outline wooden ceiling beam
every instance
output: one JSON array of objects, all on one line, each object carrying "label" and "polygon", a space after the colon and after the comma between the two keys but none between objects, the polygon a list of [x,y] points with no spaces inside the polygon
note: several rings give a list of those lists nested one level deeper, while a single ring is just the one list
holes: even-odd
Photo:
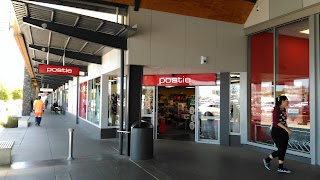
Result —
[{"label": "wooden ceiling beam", "polygon": [[[31,79],[35,79],[35,77],[31,63],[31,62],[28,55],[27,49],[24,38],[20,32],[16,18],[14,18],[13,33],[15,40],[22,56],[27,70],[31,78]],[[36,81],[32,83],[35,87],[37,92],[39,93],[39,90],[37,82]]]},{"label": "wooden ceiling beam", "polygon": [[[248,17],[251,12],[252,8],[254,7],[254,3],[244,0],[227,0],[229,1],[223,0],[185,0],[183,1],[179,0],[141,0],[140,7],[141,8],[154,10],[184,15],[202,18],[229,22],[241,24],[244,24]],[[131,6],[135,6],[135,0],[104,0],[104,1],[116,3],[123,4]]]}]

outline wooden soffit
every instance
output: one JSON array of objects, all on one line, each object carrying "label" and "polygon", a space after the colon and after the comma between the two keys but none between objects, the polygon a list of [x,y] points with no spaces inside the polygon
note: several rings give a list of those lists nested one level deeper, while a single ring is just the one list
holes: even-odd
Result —
[{"label": "wooden soffit", "polygon": [[[229,22],[241,24],[244,24],[248,17],[251,11],[254,6],[254,3],[243,0],[182,0],[141,0],[140,8],[142,8],[160,11],[190,16],[216,20]],[[103,1],[125,4],[130,6],[134,6],[134,0],[105,0]]]}]

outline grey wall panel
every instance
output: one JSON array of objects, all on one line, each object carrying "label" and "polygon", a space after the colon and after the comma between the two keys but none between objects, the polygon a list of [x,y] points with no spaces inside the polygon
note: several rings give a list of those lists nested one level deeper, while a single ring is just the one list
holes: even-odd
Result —
[{"label": "grey wall panel", "polygon": [[270,2],[270,19],[286,14],[302,8],[303,6],[303,0],[269,0]]},{"label": "grey wall panel", "polygon": [[230,140],[230,146],[241,146],[241,144],[240,135],[231,135],[229,136],[230,138],[229,142]]},{"label": "grey wall panel", "polygon": [[[216,62],[217,48],[217,21],[211,21],[204,19],[192,17],[187,16],[186,21],[186,67],[203,68],[207,68],[214,69],[216,65],[215,60]],[[200,64],[201,56],[206,56],[209,64]]]},{"label": "grey wall panel", "polygon": [[217,48],[218,48],[217,52],[216,69],[222,72],[245,72],[246,68],[246,59],[245,55],[246,47],[246,37],[244,36],[243,25],[218,21],[217,26]]},{"label": "grey wall panel", "polygon": [[136,34],[128,40],[128,50],[129,48],[128,59],[130,63],[130,64],[149,65],[150,65],[151,61],[151,30],[152,32],[151,26],[152,18],[151,14],[151,10],[141,9],[138,11],[133,11],[133,7],[130,7],[129,12],[130,26],[138,25],[137,26],[138,30]]},{"label": "grey wall panel", "polygon": [[151,44],[151,64],[155,66],[168,67],[185,67],[185,34],[186,18],[185,16],[167,13],[157,12],[159,11],[152,11],[152,21]]},{"label": "grey wall panel", "polygon": [[320,3],[320,0],[303,0],[303,7],[305,7],[318,3]]},{"label": "grey wall panel", "polygon": [[[136,12],[130,12],[130,25],[138,24],[138,33],[129,39],[128,64],[167,67],[180,68],[178,69],[188,68],[212,70],[214,72],[244,72],[246,63],[245,52],[245,38],[243,30],[243,25],[218,21],[198,18],[168,13],[155,11],[143,10]],[[208,64],[204,65],[200,63],[201,56],[206,56],[208,59]]]},{"label": "grey wall panel", "polygon": [[[269,1],[266,1],[264,0],[257,3],[256,3],[251,12],[244,25],[245,28],[258,24],[262,22],[267,21],[270,19],[269,10]],[[259,11],[256,10],[259,9]]]},{"label": "grey wall panel", "polygon": [[108,129],[100,129],[101,134],[100,137],[101,135],[101,139],[116,138],[117,136],[117,129],[115,128],[112,128]]}]

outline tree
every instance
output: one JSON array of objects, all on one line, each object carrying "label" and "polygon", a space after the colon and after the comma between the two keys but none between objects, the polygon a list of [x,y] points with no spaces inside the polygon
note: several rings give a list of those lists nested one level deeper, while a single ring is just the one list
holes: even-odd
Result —
[{"label": "tree", "polygon": [[9,95],[8,91],[3,84],[0,84],[0,100],[6,100],[4,101],[9,100]]},{"label": "tree", "polygon": [[18,89],[14,89],[11,93],[13,101],[14,100],[22,99],[22,89],[16,88]]}]

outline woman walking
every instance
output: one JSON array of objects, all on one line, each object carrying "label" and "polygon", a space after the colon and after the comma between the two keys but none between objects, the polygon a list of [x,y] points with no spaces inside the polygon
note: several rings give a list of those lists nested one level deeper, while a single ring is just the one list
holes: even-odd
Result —
[{"label": "woman walking", "polygon": [[274,107],[273,114],[273,120],[271,134],[272,138],[278,149],[279,150],[275,151],[263,160],[264,165],[266,169],[270,170],[270,163],[272,159],[278,157],[278,161],[279,163],[277,171],[283,173],[291,173],[291,171],[285,168],[283,164],[284,164],[284,161],[290,134],[292,134],[292,131],[288,128],[286,120],[287,120],[287,116],[285,107],[288,106],[289,101],[287,97],[285,96],[281,96],[277,98],[276,99],[276,106]]}]

